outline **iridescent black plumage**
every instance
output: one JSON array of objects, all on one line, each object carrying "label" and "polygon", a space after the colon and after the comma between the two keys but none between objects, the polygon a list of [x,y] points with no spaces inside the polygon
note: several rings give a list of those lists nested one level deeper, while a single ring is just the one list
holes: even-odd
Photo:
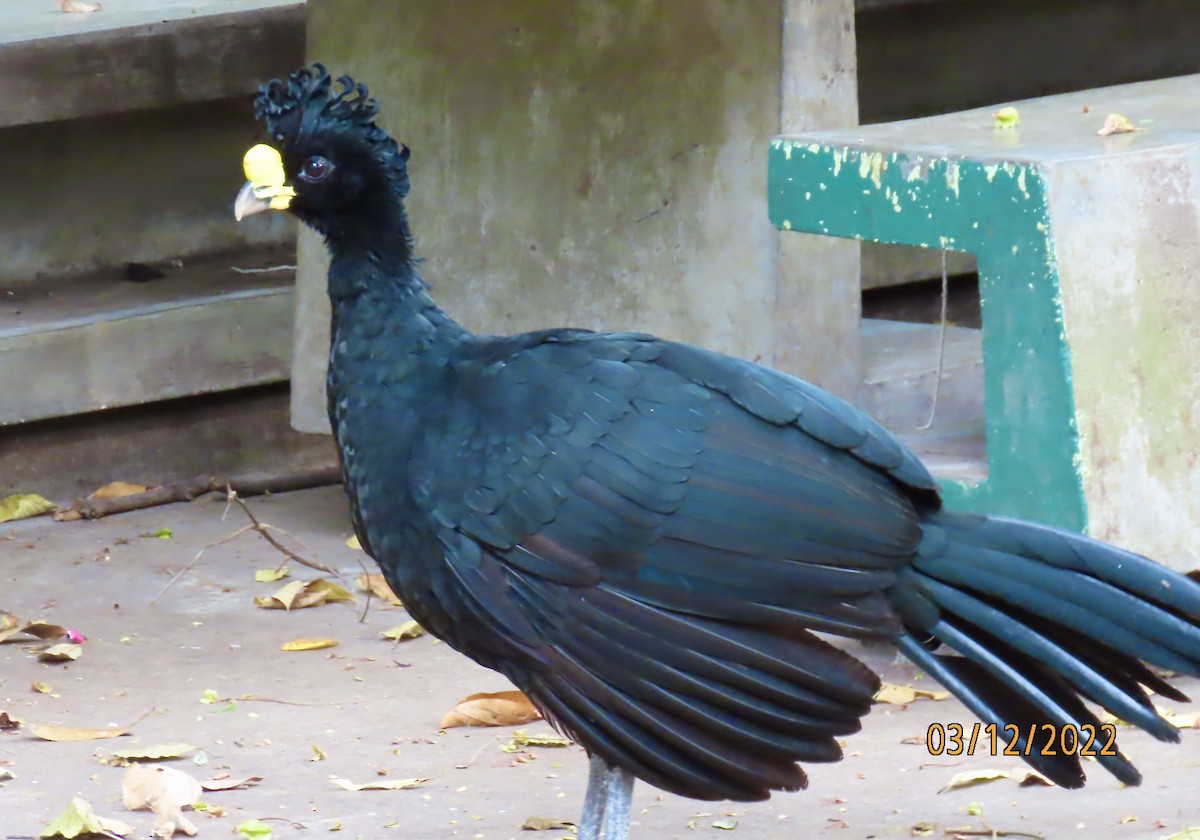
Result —
[{"label": "iridescent black plumage", "polygon": [[[334,310],[328,403],[359,537],[418,620],[451,645],[508,677],[592,753],[666,790],[698,798],[750,800],[806,784],[796,762],[837,760],[839,738],[857,730],[879,684],[875,674],[813,633],[891,640],[989,722],[1095,723],[1090,699],[1167,741],[1179,735],[1156,714],[1142,686],[1181,697],[1142,662],[1200,675],[1200,586],[1142,558],[1085,538],[1028,523],[944,512],[932,477],[902,444],[862,413],[812,385],[747,362],[645,335],[553,330],[510,337],[475,336],[436,307],[416,275],[404,206],[408,158],[375,123],[377,105],[348,78],[334,97],[328,75],[318,66],[265,86],[257,105],[293,176],[312,154],[333,161],[333,177],[316,185],[293,177],[295,213],[325,234],[331,252],[329,291]],[[1062,786],[1079,787],[1084,775],[1077,756],[1041,756],[1035,748],[1027,760]],[[1126,783],[1137,783],[1137,771],[1120,755],[1100,762]]]}]

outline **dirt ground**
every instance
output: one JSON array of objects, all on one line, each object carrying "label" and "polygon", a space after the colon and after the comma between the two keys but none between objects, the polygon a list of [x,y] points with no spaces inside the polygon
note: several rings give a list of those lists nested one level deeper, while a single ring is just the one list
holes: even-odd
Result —
[{"label": "dirt ground", "polygon": [[[255,582],[254,571],[276,565],[282,556],[252,532],[211,550],[159,596],[165,584],[203,548],[246,524],[243,513],[212,498],[88,522],[56,524],[45,518],[0,527],[0,610],[76,629],[87,637],[80,659],[63,665],[38,662],[33,643],[0,645],[0,711],[25,722],[80,727],[127,725],[152,709],[123,738],[59,743],[35,739],[26,726],[0,732],[0,768],[16,775],[0,785],[0,838],[34,837],[77,795],[88,799],[100,815],[122,819],[147,838],[153,815],[126,811],[121,804],[122,768],[99,762],[109,751],[172,742],[192,743],[200,752],[168,763],[202,780],[222,773],[263,779],[247,789],[206,793],[205,800],[227,810],[223,818],[194,814],[200,838],[226,837],[245,819],[265,820],[277,838],[312,838],[341,827],[341,838],[560,838],[568,831],[522,832],[521,825],[530,815],[574,820],[582,801],[587,762],[580,748],[531,748],[525,756],[503,752],[512,728],[438,730],[442,714],[468,693],[505,689],[505,681],[428,637],[394,644],[379,635],[407,618],[403,610],[374,604],[361,624],[362,599],[289,612],[260,609],[252,602],[283,584]],[[914,836],[914,827],[925,823],[934,836],[989,836],[989,827],[1010,837],[1083,838],[1161,838],[1200,822],[1200,730],[1184,730],[1182,745],[1172,747],[1123,729],[1122,746],[1145,774],[1141,788],[1124,789],[1092,763],[1091,784],[1078,793],[1002,780],[938,794],[959,771],[1014,768],[1017,761],[980,752],[971,758],[931,757],[922,742],[929,724],[974,721],[958,702],[922,700],[907,706],[877,706],[839,764],[809,767],[810,789],[749,806],[689,801],[637,785],[632,837],[894,838]],[[341,489],[330,488],[248,500],[258,517],[299,537],[305,553],[356,578],[361,554],[347,547],[348,517]],[[915,670],[885,649],[855,649],[892,682],[924,686]],[[416,777],[429,780],[409,790],[349,792],[329,782],[331,776],[358,782]],[[280,645],[298,637],[330,637],[340,644],[324,651],[282,652]],[[319,576],[290,562],[293,579]],[[1197,680],[1179,680],[1182,689],[1200,696]],[[50,694],[32,691],[35,680],[49,684]],[[541,722],[524,727],[534,733],[550,729]],[[210,688],[220,702],[200,702]]]}]

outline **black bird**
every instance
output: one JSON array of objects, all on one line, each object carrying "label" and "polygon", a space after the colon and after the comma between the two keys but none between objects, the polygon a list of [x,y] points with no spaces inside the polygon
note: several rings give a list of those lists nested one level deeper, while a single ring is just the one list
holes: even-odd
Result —
[{"label": "black bird", "polygon": [[[1155,710],[1145,689],[1176,700],[1187,699],[1147,666],[1200,676],[1200,586],[1139,555],[1032,522],[943,511],[935,481],[909,450],[863,413],[812,385],[755,364],[647,335],[555,329],[508,337],[472,335],[436,306],[417,274],[406,208],[408,152],[374,123],[379,107],[364,88],[317,65],[264,85],[255,107],[274,145],[252,148],[234,215],[284,208],[324,236],[331,256],[328,283],[333,315],[327,403],[358,537],[415,618],[433,634],[512,681],[559,727],[584,746],[593,760],[580,840],[625,837],[632,779],[699,800],[757,800],[807,784],[798,763],[839,760],[838,738],[857,731],[880,684],[874,672],[815,634],[890,641],[988,723],[1020,725],[1017,747],[1031,765],[1062,787],[1079,788],[1085,779],[1078,755],[1040,755],[1040,746],[1069,726],[1101,725],[1085,699],[1169,742],[1180,736]],[[1099,764],[1128,785],[1141,775],[1122,754],[1099,754]]]}]

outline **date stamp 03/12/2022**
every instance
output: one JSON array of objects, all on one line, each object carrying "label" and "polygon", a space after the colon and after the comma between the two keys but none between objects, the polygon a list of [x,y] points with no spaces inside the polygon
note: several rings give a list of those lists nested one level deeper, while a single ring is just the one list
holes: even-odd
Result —
[{"label": "date stamp 03/12/2022", "polygon": [[968,726],[957,723],[931,723],[927,730],[924,743],[931,756],[969,756],[977,754],[1020,757],[1036,754],[1047,756],[1062,755],[1076,755],[1090,757],[1117,755],[1115,725],[1110,723],[1074,725],[1034,724],[1024,727],[1014,724],[998,725],[993,723],[983,724],[977,722]]}]

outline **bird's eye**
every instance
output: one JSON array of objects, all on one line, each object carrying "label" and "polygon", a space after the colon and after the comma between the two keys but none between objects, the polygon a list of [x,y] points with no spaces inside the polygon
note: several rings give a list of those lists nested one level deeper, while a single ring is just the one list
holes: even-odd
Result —
[{"label": "bird's eye", "polygon": [[333,168],[332,164],[326,159],[320,156],[312,156],[305,161],[302,167],[301,174],[302,179],[311,183],[315,183],[320,181],[327,177]]}]

